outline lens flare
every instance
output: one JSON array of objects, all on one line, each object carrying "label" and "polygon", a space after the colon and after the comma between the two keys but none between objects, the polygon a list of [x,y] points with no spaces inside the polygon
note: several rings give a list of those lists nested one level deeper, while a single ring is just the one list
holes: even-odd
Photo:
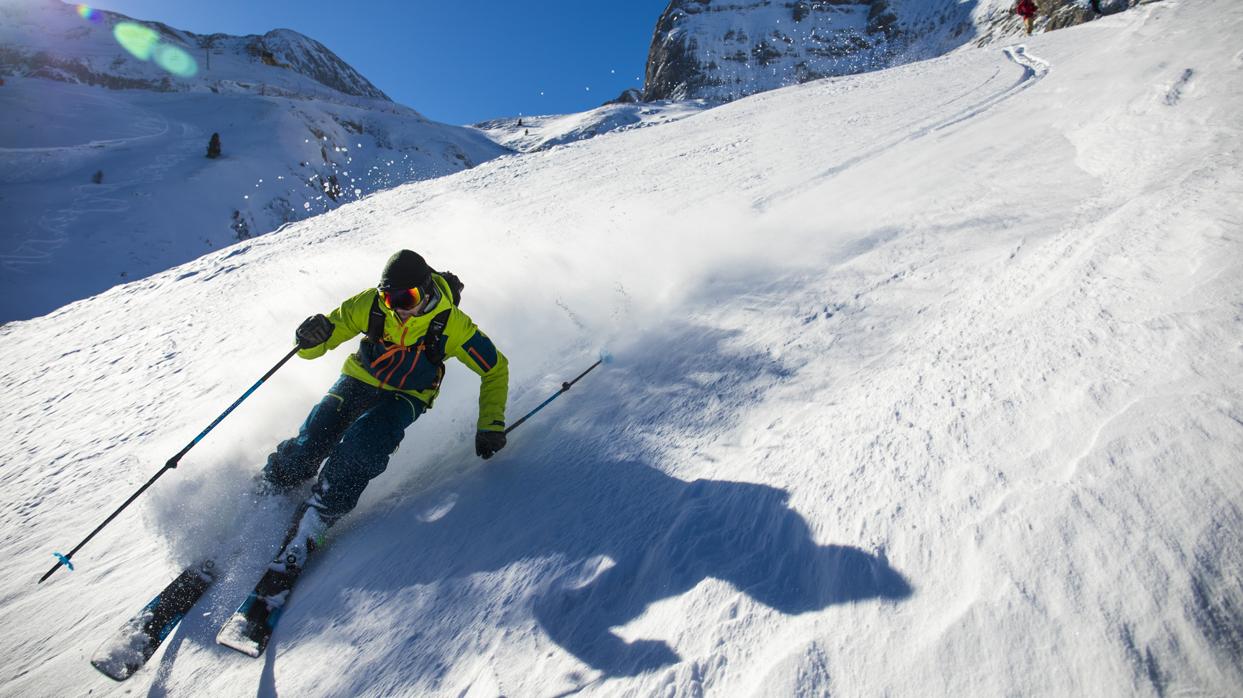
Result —
[{"label": "lens flare", "polygon": [[178,47],[166,44],[160,44],[154,48],[154,61],[165,70],[180,77],[193,77],[197,72],[197,62],[190,54]]},{"label": "lens flare", "polygon": [[119,22],[114,28],[114,37],[123,48],[140,60],[146,61],[151,59],[153,52],[159,41],[157,32],[145,26],[131,22]]},{"label": "lens flare", "polygon": [[85,4],[76,4],[76,13],[82,18],[91,22],[98,23],[102,17],[98,11],[91,7]]},{"label": "lens flare", "polygon": [[158,33],[147,26],[131,22],[119,22],[114,29],[114,37],[121,46],[133,56],[144,61],[151,60],[168,72],[179,77],[193,77],[197,72],[197,61],[186,51],[176,46],[161,43]]}]

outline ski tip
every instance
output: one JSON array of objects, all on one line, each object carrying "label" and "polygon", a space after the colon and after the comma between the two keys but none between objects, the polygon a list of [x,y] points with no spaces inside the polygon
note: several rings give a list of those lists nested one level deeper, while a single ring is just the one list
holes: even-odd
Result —
[{"label": "ski tip", "polygon": [[132,621],[125,626],[121,635],[117,638],[110,640],[100,647],[90,661],[91,665],[101,673],[109,678],[119,682],[126,680],[142,667],[158,647],[158,643],[147,637]]},{"label": "ski tip", "polygon": [[129,664],[112,662],[102,659],[91,659],[92,666],[105,676],[118,682],[126,681],[137,669],[128,665]]},{"label": "ski tip", "polygon": [[218,644],[254,658],[260,656],[266,643],[261,643],[252,638],[256,629],[253,623],[240,613],[235,613],[222,627],[215,640]]},{"label": "ski tip", "polygon": [[224,639],[217,637],[217,644],[236,651],[252,658],[259,658],[261,651],[257,644],[246,641],[235,641]]}]

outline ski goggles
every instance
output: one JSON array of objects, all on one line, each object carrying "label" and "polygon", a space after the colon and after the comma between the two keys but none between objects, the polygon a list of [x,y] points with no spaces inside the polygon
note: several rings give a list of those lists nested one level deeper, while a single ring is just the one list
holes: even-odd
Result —
[{"label": "ski goggles", "polygon": [[384,303],[389,309],[398,310],[409,310],[418,306],[426,297],[426,293],[421,289],[416,287],[408,289],[381,290],[381,296]]}]

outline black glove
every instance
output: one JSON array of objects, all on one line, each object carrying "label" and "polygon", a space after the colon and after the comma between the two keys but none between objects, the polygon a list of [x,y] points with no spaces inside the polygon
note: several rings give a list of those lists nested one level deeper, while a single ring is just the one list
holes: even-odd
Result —
[{"label": "black glove", "polygon": [[299,349],[309,349],[325,343],[331,336],[335,328],[333,324],[326,316],[320,314],[308,318],[300,324],[296,331],[296,342]]},{"label": "black glove", "polygon": [[486,460],[506,446],[506,437],[504,433],[499,431],[479,431],[476,436],[475,445],[477,455]]}]

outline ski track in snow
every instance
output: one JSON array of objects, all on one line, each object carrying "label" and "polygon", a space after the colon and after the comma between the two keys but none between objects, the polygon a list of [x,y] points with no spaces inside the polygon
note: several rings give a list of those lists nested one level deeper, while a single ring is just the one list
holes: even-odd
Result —
[{"label": "ski track in snow", "polygon": [[[1232,695],[1243,680],[1242,590],[1243,312],[1242,185],[1239,68],[1222,49],[1243,29],[1243,10],[1231,2],[1165,3],[1029,40],[1020,52],[967,51],[923,64],[765,93],[660,127],[612,135],[394,190],[37,318],[0,327],[0,431],[0,556],[12,580],[0,587],[4,694],[144,693],[151,695]],[[410,243],[465,278],[467,309],[512,359],[511,416],[537,404],[608,345],[615,358],[513,435],[505,452],[486,464],[473,457],[474,376],[451,366],[443,394],[304,574],[265,656],[253,661],[216,647],[214,633],[254,580],[272,543],[258,533],[152,662],[121,688],[94,674],[84,658],[177,569],[248,520],[247,481],[276,441],[291,433],[336,375],[343,353],[282,370],[78,558],[79,570],[34,586],[57,546],[70,546],[276,359],[298,321],[370,283],[390,250]],[[1166,97],[1191,69],[1175,105]]]},{"label": "ski track in snow", "polygon": [[[898,130],[900,135],[880,146],[851,158],[822,172],[797,186],[757,200],[754,205],[755,209],[762,212],[770,207],[774,202],[819,186],[825,181],[859,164],[873,159],[906,143],[923,138],[976,117],[1034,85],[1049,73],[1049,63],[1028,53],[1025,45],[1004,48],[1002,52],[1007,58],[1021,67],[1023,71],[1014,84],[971,104],[960,111],[929,125],[915,128],[905,127]],[[998,73],[994,73],[983,85],[972,89],[971,93],[990,84]],[[945,104],[950,104],[964,97],[958,96]]]},{"label": "ski track in snow", "polygon": [[[130,209],[129,202],[110,195],[119,188],[163,180],[163,172],[168,169],[170,157],[178,157],[164,153],[152,164],[135,171],[124,181],[75,185],[73,201],[69,207],[46,213],[37,220],[40,236],[16,241],[10,253],[0,253],[0,267],[11,273],[36,273],[52,261],[55,251],[68,243],[67,230],[79,218],[91,213],[120,214]],[[110,149],[132,149],[159,146],[169,133],[170,125],[167,119],[157,114],[143,113],[137,121],[132,122],[129,126],[144,133],[130,137],[96,140],[79,145],[27,148],[0,148],[0,155],[6,156],[12,167],[20,167],[23,160],[51,162],[71,157],[76,153]],[[101,102],[100,110],[129,108],[121,99],[104,94],[91,94],[90,99]]]},{"label": "ski track in snow", "polygon": [[[189,124],[179,124],[179,136],[174,139],[163,138],[169,131],[167,120],[162,120],[162,130],[150,135],[73,147],[76,148],[130,148],[160,146],[139,141],[162,140],[168,141],[152,161],[134,170],[123,180],[97,184],[92,183],[73,186],[75,194],[71,206],[41,216],[38,221],[42,235],[19,243],[12,253],[0,254],[0,266],[12,273],[41,273],[53,261],[55,252],[69,241],[68,231],[76,222],[90,214],[100,213],[118,215],[130,210],[133,206],[130,202],[113,194],[118,190],[135,188],[138,184],[147,186],[164,180],[169,170],[198,153],[201,132]],[[49,152],[62,149],[45,149]]]}]

